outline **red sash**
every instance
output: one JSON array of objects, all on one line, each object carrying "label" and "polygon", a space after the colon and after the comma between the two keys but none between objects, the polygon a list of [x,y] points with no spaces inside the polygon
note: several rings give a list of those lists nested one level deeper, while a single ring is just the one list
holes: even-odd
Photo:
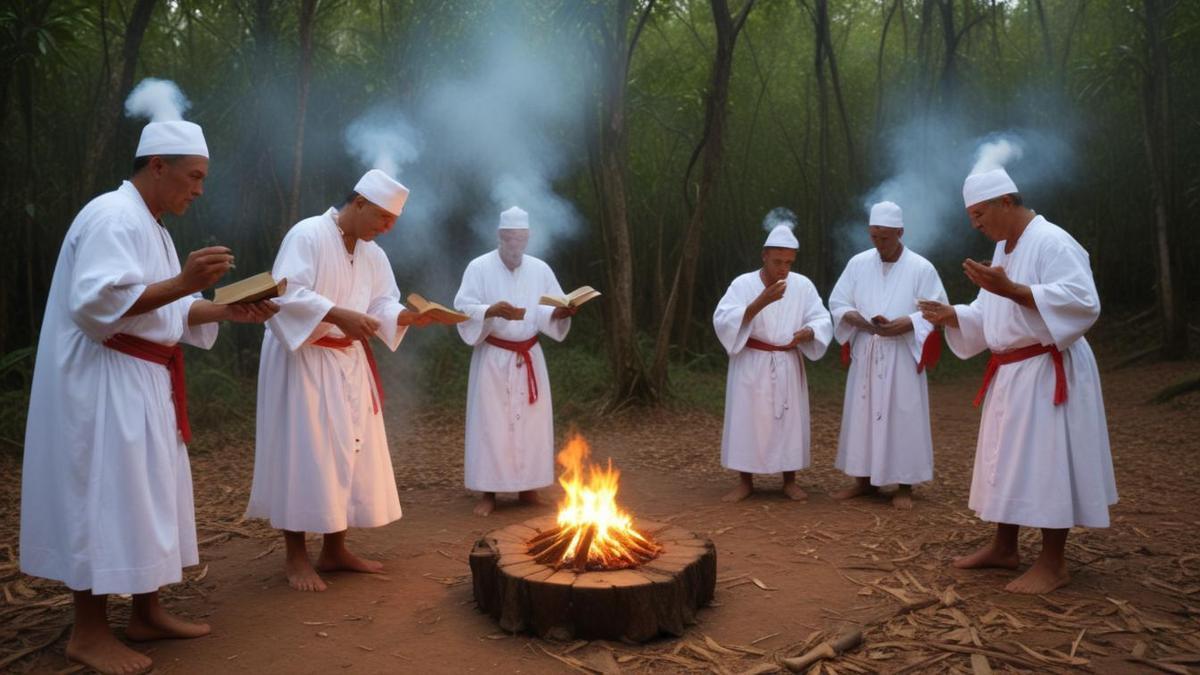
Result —
[{"label": "red sash", "polygon": [[983,400],[990,384],[997,371],[1001,366],[1026,360],[1047,353],[1051,354],[1054,363],[1056,379],[1056,384],[1053,401],[1056,406],[1064,403],[1067,399],[1067,384],[1063,362],[1062,353],[1053,345],[1032,345],[1002,353],[992,353],[985,372],[983,383],[974,401],[974,406],[979,406]]},{"label": "red sash", "polygon": [[[368,364],[374,383],[376,395],[373,396],[373,412],[378,414],[384,399],[382,382],[374,355],[369,343],[365,338],[361,342],[365,352]],[[326,335],[310,344],[324,348],[335,349],[348,349],[356,342],[348,337],[337,337]]]},{"label": "red sash", "polygon": [[942,345],[941,332],[935,329],[931,331],[925,340],[922,346],[921,358],[917,365],[917,372],[920,373],[926,369],[936,367],[940,359],[942,351]]},{"label": "red sash", "polygon": [[523,364],[526,369],[528,396],[529,404],[534,404],[538,398],[538,386],[531,353],[531,348],[538,343],[537,335],[527,340],[519,342],[509,341],[492,336],[488,336],[485,340],[488,344],[517,353],[520,358],[519,368]]},{"label": "red sash", "polygon": [[795,347],[780,346],[764,342],[751,337],[746,343],[746,347],[762,351],[773,352],[780,352],[789,351]]},{"label": "red sash", "polygon": [[182,348],[178,345],[167,346],[129,334],[119,333],[103,341],[105,346],[124,354],[149,362],[167,367],[170,376],[173,404],[176,415],[177,428],[184,442],[189,443],[191,439],[191,432],[188,417],[184,362]]}]

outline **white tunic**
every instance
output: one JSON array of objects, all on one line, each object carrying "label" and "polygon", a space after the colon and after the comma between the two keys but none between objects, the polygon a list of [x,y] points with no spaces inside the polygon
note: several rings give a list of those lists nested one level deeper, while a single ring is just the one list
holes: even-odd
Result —
[{"label": "white tunic", "polygon": [[[829,314],[810,280],[796,273],[788,273],[786,292],[781,299],[769,305],[743,327],[742,320],[748,306],[765,288],[759,272],[755,271],[736,277],[719,303],[713,318],[716,335],[729,355],[721,461],[724,467],[746,473],[771,473],[804,469],[810,465],[810,427],[807,382],[801,355],[815,361],[823,356],[831,339],[832,329]],[[791,343],[794,333],[805,327],[813,329],[814,339],[787,351],[765,351],[746,347],[750,337],[775,346]]]},{"label": "white tunic", "polygon": [[254,475],[247,517],[268,518],[274,527],[291,531],[330,533],[353,527],[377,527],[401,518],[401,510],[381,411],[375,413],[375,385],[362,343],[356,342],[348,349],[332,349],[311,344],[325,336],[345,338],[337,328],[321,319],[335,306],[369,314],[381,322],[377,336],[394,352],[407,329],[396,325],[402,306],[392,270],[384,251],[375,242],[357,241],[354,254],[348,254],[336,223],[337,210],[331,208],[325,214],[300,221],[286,234],[271,272],[274,278],[288,278],[287,292],[277,300],[281,310],[268,321],[261,352],[257,400],[256,447]]},{"label": "white tunic", "polygon": [[[551,391],[544,355],[539,344],[531,349],[538,396],[536,402],[530,405],[526,371],[518,353],[486,343],[488,336],[519,343],[542,333],[557,341],[564,340],[571,326],[570,319],[551,319],[554,308],[538,305],[541,295],[564,294],[551,268],[541,260],[526,254],[517,269],[509,271],[495,250],[470,261],[453,305],[471,318],[457,326],[462,340],[474,348],[469,372],[465,448],[465,484],[468,489],[485,492],[516,492],[542,488],[553,483],[554,441]],[[512,321],[497,317],[485,318],[487,308],[500,300],[527,309],[523,321]]]},{"label": "white tunic", "polygon": [[1005,254],[1005,241],[997,244],[991,265],[1003,267],[1011,280],[1031,287],[1037,309],[1029,309],[983,290],[970,305],[955,305],[960,328],[946,328],[947,343],[958,356],[966,359],[986,349],[1001,352],[1034,345],[1055,345],[1062,352],[1068,388],[1066,403],[1054,406],[1055,368],[1050,353],[999,367],[984,402],[969,503],[982,520],[1042,528],[1105,527],[1109,524],[1108,508],[1117,498],[1097,364],[1084,335],[1100,315],[1100,304],[1086,251],[1066,232],[1038,215],[1025,229],[1012,253]]},{"label": "white tunic", "polygon": [[82,209],[67,232],[55,268],[39,340],[25,440],[20,535],[21,570],[32,575],[61,581],[74,590],[90,590],[96,594],[150,592],[181,579],[181,567],[198,563],[190,468],[186,448],[177,431],[168,368],[106,348],[102,341],[121,332],[165,345],[182,342],[209,349],[217,337],[216,323],[188,328],[187,316],[198,295],[186,297],[147,313],[122,318],[149,285],[179,274],[180,264],[170,235],[152,216],[134,185],[125,181],[118,190],[98,196]]},{"label": "white tunic", "polygon": [[[933,457],[926,373],[917,371],[925,341],[934,329],[916,309],[918,298],[946,302],[946,294],[933,264],[906,247],[888,270],[874,248],[852,257],[831,293],[829,303],[834,325],[834,334],[839,343],[851,345],[851,363],[847,376],[842,422],[835,467],[853,477],[869,477],[871,485],[916,484],[933,479]],[[890,320],[908,315],[915,330],[896,337],[874,336],[851,325],[844,317],[851,311],[857,311],[866,321],[879,314]]]}]

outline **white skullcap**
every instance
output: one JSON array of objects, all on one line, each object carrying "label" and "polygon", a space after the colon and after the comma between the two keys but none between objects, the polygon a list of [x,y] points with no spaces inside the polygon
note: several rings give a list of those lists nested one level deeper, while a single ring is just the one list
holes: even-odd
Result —
[{"label": "white skullcap", "polygon": [[181,120],[150,122],[143,129],[134,158],[154,156],[183,155],[209,157],[207,145],[201,127],[195,123]]},{"label": "white skullcap", "polygon": [[869,221],[869,226],[878,226],[892,228],[903,228],[902,208],[890,201],[883,201],[873,205],[870,212]]},{"label": "white skullcap", "polygon": [[770,232],[763,247],[799,249],[799,243],[788,224],[781,224],[774,227]]},{"label": "white skullcap", "polygon": [[966,178],[963,188],[964,203],[967,208],[984,201],[1008,194],[1018,193],[1018,188],[1003,168],[998,168],[992,170],[971,175]]},{"label": "white skullcap", "polygon": [[387,212],[397,216],[401,214],[409,193],[408,189],[379,169],[371,169],[363,175],[355,186],[354,191]]},{"label": "white skullcap", "polygon": [[519,207],[514,206],[501,213],[498,229],[529,229],[529,222],[528,213]]}]

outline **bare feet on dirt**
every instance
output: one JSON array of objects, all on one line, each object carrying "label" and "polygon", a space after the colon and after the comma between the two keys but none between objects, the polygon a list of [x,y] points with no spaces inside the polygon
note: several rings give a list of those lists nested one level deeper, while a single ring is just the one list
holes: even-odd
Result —
[{"label": "bare feet on dirt", "polygon": [[795,501],[806,501],[808,497],[807,493],[799,487],[799,485],[794,482],[784,484],[783,488],[783,492],[786,496]]},{"label": "bare feet on dirt", "polygon": [[153,661],[149,657],[128,647],[119,641],[112,633],[106,630],[92,634],[82,634],[78,631],[74,631],[66,647],[66,656],[71,660],[84,665],[104,675],[136,675],[147,672],[153,667]]},{"label": "bare feet on dirt", "polygon": [[335,572],[342,571],[375,574],[381,573],[384,567],[383,562],[362,558],[352,553],[346,547],[342,546],[331,551],[327,547],[323,548],[317,562],[316,569],[322,572]]},{"label": "bare feet on dirt", "polygon": [[952,564],[954,568],[965,569],[996,568],[1015,569],[1019,566],[1020,556],[1017,550],[1002,549],[993,542],[989,542],[986,546],[971,554],[955,559]]},{"label": "bare feet on dirt", "polygon": [[476,516],[488,516],[495,508],[496,504],[495,495],[484,494],[474,508],[473,511]]},{"label": "bare feet on dirt", "polygon": [[723,502],[731,503],[740,502],[749,496],[753,491],[753,487],[744,483],[740,483],[739,486],[722,497]]},{"label": "bare feet on dirt", "polygon": [[1040,558],[1025,573],[1008,584],[1005,588],[1007,592],[1026,594],[1045,594],[1068,584],[1071,579],[1064,560],[1059,564],[1045,562]]},{"label": "bare feet on dirt", "polygon": [[321,578],[306,556],[301,560],[288,559],[285,563],[285,571],[290,587],[296,590],[310,592],[321,592],[327,590],[327,585]]}]

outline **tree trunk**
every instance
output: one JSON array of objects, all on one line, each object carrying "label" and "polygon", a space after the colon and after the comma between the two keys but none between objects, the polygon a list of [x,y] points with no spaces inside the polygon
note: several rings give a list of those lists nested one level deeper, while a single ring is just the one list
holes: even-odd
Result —
[{"label": "tree trunk", "polygon": [[600,209],[608,287],[605,291],[607,314],[606,338],[613,378],[612,394],[606,410],[612,411],[633,402],[650,403],[657,401],[658,392],[651,388],[646,376],[644,363],[637,347],[637,328],[634,312],[633,246],[628,217],[625,177],[626,153],[625,102],[629,63],[654,2],[648,2],[641,15],[632,37],[628,37],[628,25],[633,12],[633,0],[621,0],[616,6],[614,23],[600,27],[604,51],[598,56],[603,68],[599,126],[593,171]]},{"label": "tree trunk", "polygon": [[113,140],[123,113],[123,103],[132,88],[141,44],[158,0],[136,0],[126,27],[121,52],[109,75],[109,82],[101,91],[88,136],[91,141],[84,155],[80,186],[82,191],[77,201],[81,201],[95,193],[102,166],[110,166]]},{"label": "tree trunk", "polygon": [[1143,136],[1149,167],[1154,209],[1154,241],[1158,274],[1159,298],[1163,321],[1163,356],[1169,360],[1186,357],[1188,345],[1187,324],[1183,294],[1184,286],[1178,282],[1173,252],[1179,249],[1172,232],[1174,199],[1173,136],[1169,79],[1170,75],[1170,57],[1165,26],[1174,3],[1162,0],[1144,0],[1143,15],[1146,62],[1142,85]]},{"label": "tree trunk", "polygon": [[[283,228],[298,221],[300,199],[306,112],[310,88],[312,65],[312,42],[314,19],[317,0],[302,0],[299,18],[299,34],[300,52],[299,57],[297,114],[290,199],[286,222],[281,224]],[[277,232],[277,237],[281,241],[286,229]]]},{"label": "tree trunk", "polygon": [[693,156],[693,164],[698,155],[702,157],[701,173],[697,187],[697,196],[685,234],[681,254],[665,309],[661,318],[651,370],[651,378],[656,390],[663,391],[667,385],[667,371],[673,327],[678,319],[686,339],[686,327],[690,320],[694,295],[694,279],[700,251],[701,235],[709,202],[715,190],[724,150],[723,135],[727,109],[735,43],[755,0],[747,0],[736,16],[732,15],[726,0],[710,0],[716,31],[716,48],[706,102],[703,136]]}]

